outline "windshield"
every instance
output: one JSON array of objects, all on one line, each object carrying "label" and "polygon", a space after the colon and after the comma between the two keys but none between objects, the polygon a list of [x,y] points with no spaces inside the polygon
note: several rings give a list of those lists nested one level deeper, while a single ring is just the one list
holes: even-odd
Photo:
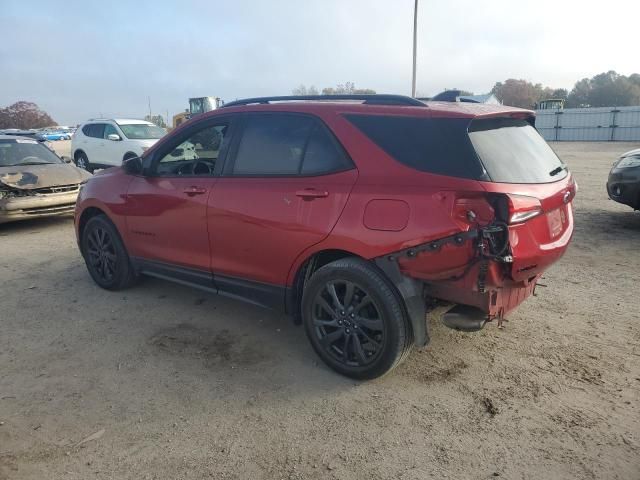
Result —
[{"label": "windshield", "polygon": [[565,165],[540,135],[527,121],[514,119],[496,118],[497,119],[476,120],[471,123],[468,133],[474,148],[492,181],[502,183],[547,183],[557,181],[567,176],[567,170]]},{"label": "windshield", "polygon": [[47,148],[36,141],[25,139],[15,139],[17,140],[4,141],[0,140],[0,167],[9,166],[64,163],[63,161]]},{"label": "windshield", "polygon": [[119,124],[120,127],[125,136],[129,139],[158,139],[165,135],[166,131],[164,129],[152,124]]}]

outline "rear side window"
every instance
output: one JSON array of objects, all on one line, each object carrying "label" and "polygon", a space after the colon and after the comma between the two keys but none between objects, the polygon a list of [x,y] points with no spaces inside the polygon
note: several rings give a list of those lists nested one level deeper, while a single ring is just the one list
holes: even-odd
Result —
[{"label": "rear side window", "polygon": [[301,173],[304,175],[311,175],[335,171],[342,170],[348,167],[350,163],[343,149],[326,129],[321,124],[316,124],[312,131],[306,147],[303,162]]},{"label": "rear side window", "polygon": [[309,116],[277,113],[247,115],[234,163],[233,175],[314,175],[347,169],[350,163],[341,147],[324,126]]},{"label": "rear side window", "polygon": [[305,145],[313,126],[312,119],[302,116],[270,114],[250,115],[246,120],[242,136],[236,156],[233,173],[241,175],[290,175],[298,173],[301,163]]},{"label": "rear side window", "polygon": [[547,183],[557,181],[567,176],[567,168],[547,143],[527,121],[514,119],[498,118],[497,119],[475,120],[471,123],[469,130],[469,137],[491,180],[495,182],[506,183]]},{"label": "rear side window", "polygon": [[82,132],[87,136],[97,138],[103,138],[104,129],[105,125],[103,124],[87,124],[82,128]]},{"label": "rear side window", "polygon": [[430,173],[470,179],[484,179],[484,171],[472,147],[467,134],[468,119],[460,119],[440,118],[436,119],[404,116],[366,115],[348,115],[347,119],[387,153],[401,163],[418,170]]}]

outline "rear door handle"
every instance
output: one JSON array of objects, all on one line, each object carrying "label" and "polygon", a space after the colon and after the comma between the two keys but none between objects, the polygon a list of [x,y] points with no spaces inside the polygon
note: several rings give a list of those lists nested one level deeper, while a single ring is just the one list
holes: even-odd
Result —
[{"label": "rear door handle", "polygon": [[323,198],[329,195],[328,191],[324,190],[318,190],[311,188],[300,190],[296,191],[296,196],[309,200],[317,198]]},{"label": "rear door handle", "polygon": [[202,194],[206,193],[207,189],[195,186],[191,186],[184,189],[183,192],[189,196],[201,195]]}]

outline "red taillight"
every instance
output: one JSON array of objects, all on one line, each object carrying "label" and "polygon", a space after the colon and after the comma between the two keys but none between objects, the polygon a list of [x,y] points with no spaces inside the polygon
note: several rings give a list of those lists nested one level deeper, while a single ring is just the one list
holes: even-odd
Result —
[{"label": "red taillight", "polygon": [[543,213],[542,205],[538,198],[528,196],[511,194],[506,195],[508,202],[508,212],[509,224],[515,224],[524,222]]}]

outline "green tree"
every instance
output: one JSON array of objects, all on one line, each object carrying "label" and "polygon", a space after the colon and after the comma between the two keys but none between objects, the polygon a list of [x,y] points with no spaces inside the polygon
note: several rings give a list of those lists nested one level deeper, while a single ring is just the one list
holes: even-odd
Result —
[{"label": "green tree", "polygon": [[578,81],[568,96],[567,105],[573,107],[581,107],[586,106],[599,107],[640,105],[640,74],[633,74],[628,77],[620,74],[612,70],[598,74],[591,78],[584,78]]},{"label": "green tree", "polygon": [[536,103],[545,98],[550,98],[553,94],[554,90],[544,87],[540,84],[534,84],[523,79],[508,79],[503,82],[497,82],[494,86],[491,91],[503,104],[523,108],[535,108]]},{"label": "green tree", "polygon": [[47,113],[41,110],[35,103],[24,101],[19,101],[5,108],[0,108],[0,128],[11,128],[24,129],[41,128],[49,126],[53,126],[57,124]]}]

